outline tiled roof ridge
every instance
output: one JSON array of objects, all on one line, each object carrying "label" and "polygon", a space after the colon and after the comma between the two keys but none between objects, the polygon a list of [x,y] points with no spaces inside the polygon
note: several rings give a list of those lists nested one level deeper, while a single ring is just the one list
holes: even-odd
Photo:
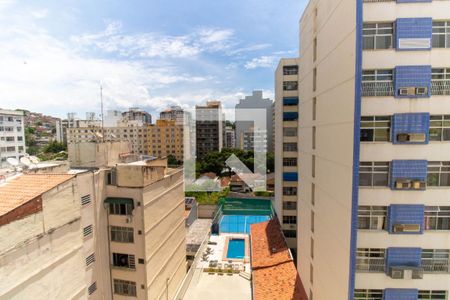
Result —
[{"label": "tiled roof ridge", "polygon": [[289,260],[279,262],[272,264],[263,265],[259,266],[253,266],[252,269],[255,270],[260,270],[269,268],[279,266],[284,264],[293,263],[293,260],[291,259],[287,259]]}]

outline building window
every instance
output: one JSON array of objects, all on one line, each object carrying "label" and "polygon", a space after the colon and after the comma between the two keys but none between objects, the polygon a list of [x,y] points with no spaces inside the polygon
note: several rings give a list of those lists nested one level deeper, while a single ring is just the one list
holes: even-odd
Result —
[{"label": "building window", "polygon": [[450,162],[428,162],[427,185],[430,186],[450,186]]},{"label": "building window", "polygon": [[93,230],[93,225],[89,225],[85,227],[84,226],[83,232],[83,236],[86,237],[92,234]]},{"label": "building window", "polygon": [[354,300],[382,300],[383,298],[383,290],[377,289],[355,289],[354,294]]},{"label": "building window", "polygon": [[360,141],[367,142],[389,141],[390,137],[391,117],[389,116],[363,116],[361,118]]},{"label": "building window", "polygon": [[283,235],[284,233],[285,238],[295,238],[297,237],[297,233],[296,230],[283,230]]},{"label": "building window", "polygon": [[283,136],[288,137],[293,137],[297,136],[297,128],[293,127],[286,127],[288,128],[283,128]]},{"label": "building window", "polygon": [[450,68],[433,68],[432,71],[431,90],[431,94],[434,95],[450,95]]},{"label": "building window", "polygon": [[284,81],[283,84],[283,90],[286,91],[293,91],[298,90],[298,82],[296,81]]},{"label": "building window", "polygon": [[117,185],[117,174],[115,169],[113,169],[108,172],[107,173],[107,185]]},{"label": "building window", "polygon": [[111,226],[111,241],[123,243],[133,243],[134,241],[134,231],[132,227]]},{"label": "building window", "polygon": [[119,295],[130,296],[136,297],[136,283],[134,282],[124,280],[114,279],[114,293]]},{"label": "building window", "polygon": [[443,291],[435,290],[437,291],[425,290],[419,290],[418,295],[418,299],[421,300],[444,300],[448,299],[447,291]]},{"label": "building window", "polygon": [[310,283],[313,284],[313,280],[314,274],[313,269],[313,265],[314,264],[310,263]]},{"label": "building window", "polygon": [[91,203],[91,197],[89,193],[88,195],[82,196],[81,199],[81,203],[82,205],[86,205],[90,203]]},{"label": "building window", "polygon": [[93,252],[92,254],[87,257],[86,256],[85,262],[86,260],[86,266],[89,266],[95,262],[95,255]]},{"label": "building window", "polygon": [[92,283],[88,288],[88,294],[91,295],[97,290],[96,282]]},{"label": "building window", "polygon": [[450,46],[450,21],[434,21],[432,27],[432,47],[435,48],[449,48]]},{"label": "building window", "polygon": [[317,68],[314,68],[313,71],[313,92],[315,92],[317,88]]},{"label": "building window", "polygon": [[363,50],[385,49],[389,49],[393,47],[393,40],[394,24],[390,22],[388,23],[367,23],[363,24]]},{"label": "building window", "polygon": [[448,273],[449,269],[449,254],[450,250],[446,249],[422,249],[422,256],[421,265],[425,272],[432,273]]},{"label": "building window", "polygon": [[312,120],[314,121],[316,120],[317,108],[317,98],[315,97],[313,98],[312,109]]},{"label": "building window", "polygon": [[358,211],[358,229],[371,230],[382,230],[386,229],[387,213],[387,206],[359,206]]},{"label": "building window", "polygon": [[369,187],[380,186],[388,186],[389,178],[389,162],[360,162],[359,171],[359,186],[365,186]]},{"label": "building window", "polygon": [[283,143],[283,151],[288,152],[294,152],[298,151],[297,148],[298,150],[297,145],[297,143]]},{"label": "building window", "polygon": [[297,166],[297,158],[283,158],[283,166],[287,166],[288,167],[293,166]]},{"label": "building window", "polygon": [[315,225],[315,215],[314,211],[311,211],[311,232],[314,233]]},{"label": "building window", "polygon": [[286,210],[296,210],[297,208],[297,202],[291,201],[284,201],[283,204],[283,209]]},{"label": "building window", "polygon": [[283,224],[297,224],[297,217],[295,216],[283,216]]},{"label": "building window", "polygon": [[312,128],[312,149],[315,150],[316,148],[316,128],[314,125]]},{"label": "building window", "polygon": [[311,236],[310,245],[310,251],[311,257],[313,260],[314,256],[314,240]]},{"label": "building window", "polygon": [[284,66],[283,69],[283,75],[297,75],[298,73],[298,66],[296,65],[292,65],[288,66]]},{"label": "building window", "polygon": [[357,271],[366,272],[385,272],[385,249],[377,248],[358,248],[357,250],[356,267]]},{"label": "building window", "polygon": [[311,204],[314,206],[315,205],[315,201],[316,187],[314,183],[312,183],[311,186]]},{"label": "building window", "polygon": [[113,215],[131,215],[132,213],[133,207],[131,204],[119,203],[110,203],[109,208],[109,213]]},{"label": "building window", "polygon": [[113,266],[115,267],[131,269],[135,269],[135,255],[117,253],[113,253]]},{"label": "building window", "polygon": [[312,155],[311,174],[312,177],[315,178],[316,163],[316,159],[315,155]]},{"label": "building window", "polygon": [[431,116],[430,117],[430,124],[429,135],[430,141],[450,141],[450,115],[433,115]]},{"label": "building window", "polygon": [[318,46],[317,40],[317,36],[315,39],[314,37],[313,44],[313,61],[314,63],[317,59],[317,44]]},{"label": "building window", "polygon": [[450,230],[450,206],[425,206],[425,230]]},{"label": "building window", "polygon": [[373,96],[394,96],[394,84],[393,86],[394,71],[391,69],[379,69],[377,70],[363,70],[362,75],[362,96],[368,97]]},{"label": "building window", "polygon": [[297,195],[297,187],[283,187],[283,195],[290,196],[292,196]]}]

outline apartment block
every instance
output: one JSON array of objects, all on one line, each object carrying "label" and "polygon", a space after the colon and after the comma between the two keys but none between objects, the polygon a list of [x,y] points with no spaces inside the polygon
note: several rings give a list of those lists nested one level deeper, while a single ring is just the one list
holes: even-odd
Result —
[{"label": "apartment block", "polygon": [[177,120],[157,120],[155,125],[149,125],[147,128],[147,136],[148,154],[157,157],[165,157],[170,155],[174,156],[178,160],[183,160],[183,150],[184,144],[183,125],[177,125]]},{"label": "apartment block", "polygon": [[195,121],[196,127],[196,152],[197,158],[204,158],[209,152],[216,151],[220,151],[223,147],[224,134],[225,124],[220,101],[209,101],[204,105],[197,105],[195,111],[196,117]]},{"label": "apartment block", "polygon": [[303,283],[311,299],[353,299],[357,300],[406,299],[448,299],[450,283],[450,213],[449,148],[447,128],[450,111],[450,78],[448,74],[450,63],[449,37],[450,1],[438,0],[356,1],[311,0],[300,21],[299,112],[299,181],[300,199],[298,207],[298,269]]},{"label": "apartment block", "polygon": [[6,162],[7,158],[13,158],[18,159],[24,155],[26,150],[25,145],[24,120],[24,113],[21,111],[0,109],[0,168],[10,165]]},{"label": "apartment block", "polygon": [[299,98],[298,79],[299,60],[296,58],[285,58],[280,61],[275,74],[274,133],[275,159],[275,203],[274,207],[280,221],[288,245],[295,258],[297,249],[297,230],[298,184],[298,143],[299,145],[298,134]]},{"label": "apartment block", "polygon": [[176,125],[183,126],[186,118],[186,122],[190,120],[190,116],[188,112],[184,111],[180,106],[171,106],[171,107],[164,110],[164,111],[160,112],[160,119],[163,120],[168,120],[175,121]]},{"label": "apartment block", "polygon": [[233,127],[231,126],[226,126],[225,129],[225,135],[224,144],[224,148],[230,148],[232,149],[236,147],[236,140],[235,131]]}]

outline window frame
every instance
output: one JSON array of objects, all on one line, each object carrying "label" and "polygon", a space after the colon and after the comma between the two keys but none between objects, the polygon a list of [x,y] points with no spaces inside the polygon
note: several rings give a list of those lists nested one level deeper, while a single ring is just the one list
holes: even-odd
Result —
[{"label": "window frame", "polygon": [[137,297],[136,282],[129,281],[120,279],[113,279],[114,294],[126,296]]},{"label": "window frame", "polygon": [[[368,22],[363,24],[363,31],[362,36],[363,34],[362,44],[363,50],[381,50],[392,49],[394,48],[395,24],[394,22]],[[381,40],[377,42],[378,38],[385,38],[390,36],[390,43],[386,43],[387,47],[377,47],[377,45],[381,43]],[[374,47],[367,47],[366,39],[372,38],[371,44]],[[391,31],[389,33],[383,32],[387,30]]]},{"label": "window frame", "polygon": [[[440,142],[449,141],[450,141],[450,115],[431,115],[430,118],[429,133],[429,137],[430,141]],[[448,132],[448,139],[445,139],[445,132]],[[440,139],[435,139],[438,135]],[[435,135],[433,131],[435,131]],[[437,124],[440,123],[439,125]]]},{"label": "window frame", "polygon": [[[359,176],[360,180],[359,183],[359,187],[371,188],[378,187],[387,187],[389,186],[390,174],[390,162],[365,162],[361,161],[359,165]],[[361,175],[363,174],[370,174],[371,178],[370,177],[371,184],[369,185],[361,185]],[[377,181],[373,180],[375,179],[375,175],[381,175],[379,174],[383,174],[386,176],[386,180],[382,180],[387,184],[379,185],[381,184],[373,184]],[[362,169],[366,168],[367,170],[366,171],[362,170]]]},{"label": "window frame", "polygon": [[[361,116],[360,137],[361,135],[360,141],[369,143],[372,142],[391,142],[391,134],[392,120],[391,116]],[[372,132],[371,140],[362,140],[363,130],[367,130],[367,131],[371,130]],[[378,135],[376,134],[384,131],[385,135]]]},{"label": "window frame", "polygon": [[450,230],[450,206],[426,206],[424,213],[424,230],[435,231],[441,231]]},{"label": "window frame", "polygon": [[[432,27],[432,48],[450,48],[450,20],[433,20]],[[436,46],[435,39],[436,37],[440,37],[443,36],[443,40],[444,44],[443,46],[439,44],[437,45]],[[438,24],[440,23],[444,23],[442,25]],[[443,32],[439,32],[440,29]]]},{"label": "window frame", "polygon": [[[388,206],[358,206],[358,230],[377,230],[379,231],[386,230],[387,226],[387,218]],[[363,224],[359,220],[363,218],[367,218],[369,220],[364,224],[368,224],[368,226],[360,226]],[[380,227],[380,222],[381,218],[383,220]]]},{"label": "window frame", "polygon": [[125,243],[134,243],[134,229],[133,227],[115,226],[110,226],[110,238],[112,242]]},{"label": "window frame", "polygon": [[[428,161],[427,176],[427,187],[446,187],[450,186],[450,161]],[[433,176],[437,179],[437,185],[433,180],[432,182]],[[447,182],[447,184],[441,184],[446,181],[444,180],[446,176]]]}]

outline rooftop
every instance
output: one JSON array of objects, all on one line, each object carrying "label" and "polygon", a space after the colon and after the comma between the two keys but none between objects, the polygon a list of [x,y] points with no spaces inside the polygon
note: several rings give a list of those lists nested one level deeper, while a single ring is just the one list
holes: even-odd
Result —
[{"label": "rooftop", "polygon": [[279,222],[276,218],[269,221],[251,225],[251,245],[252,261],[251,261],[253,285],[253,300],[270,300],[274,299],[285,300],[306,300],[307,296],[302,284],[291,255],[283,236]]},{"label": "rooftop", "polygon": [[24,174],[12,178],[0,186],[0,217],[35,198],[70,179],[75,176],[68,174]]}]

